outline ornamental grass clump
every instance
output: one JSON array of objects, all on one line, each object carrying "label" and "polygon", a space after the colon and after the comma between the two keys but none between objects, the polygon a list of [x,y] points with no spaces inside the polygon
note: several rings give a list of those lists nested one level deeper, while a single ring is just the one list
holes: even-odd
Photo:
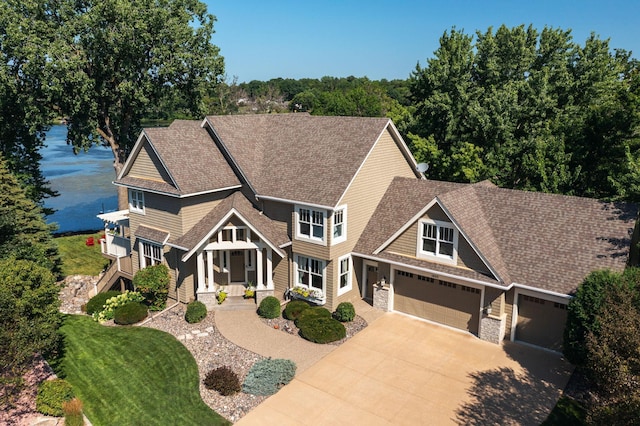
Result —
[{"label": "ornamental grass clump", "polygon": [[83,426],[84,424],[83,409],[82,402],[78,398],[74,398],[62,404],[64,415],[64,426]]},{"label": "ornamental grass clump", "polygon": [[283,312],[283,317],[289,320],[295,321],[301,314],[305,310],[310,308],[310,306],[307,302],[300,300],[295,300],[289,302],[286,306]]},{"label": "ornamental grass clump", "polygon": [[64,403],[71,400],[75,397],[71,384],[63,379],[55,379],[42,382],[38,388],[36,400],[36,410],[45,415],[57,417],[61,417],[64,415],[63,406]]},{"label": "ornamental grass clump", "polygon": [[142,302],[146,299],[141,294],[137,292],[125,291],[125,293],[118,294],[117,296],[112,297],[106,301],[103,310],[99,312],[94,312],[93,319],[101,323],[114,319],[114,313],[117,308],[132,302]]},{"label": "ornamental grass clump", "polygon": [[122,293],[118,291],[108,291],[103,293],[100,293],[93,297],[87,302],[86,307],[86,313],[89,315],[93,315],[94,313],[102,311],[107,300],[113,297],[117,296]]},{"label": "ornamental grass clump", "polygon": [[282,387],[290,382],[295,377],[296,366],[293,361],[284,359],[272,359],[268,358],[257,362],[252,366],[242,385],[243,392],[255,395],[271,395],[275,393]]},{"label": "ornamental grass clump", "polygon": [[198,301],[193,301],[187,305],[187,309],[185,315],[185,319],[189,324],[201,322],[207,315],[207,308],[202,302]]},{"label": "ornamental grass clump", "polygon": [[258,313],[261,317],[269,319],[277,318],[280,314],[280,301],[276,297],[272,296],[266,296],[261,302],[258,309]]},{"label": "ornamental grass clump", "polygon": [[229,396],[241,391],[241,385],[237,374],[227,366],[222,366],[208,372],[204,380],[204,384],[207,389],[214,390],[221,394],[223,396]]},{"label": "ornamental grass clump", "polygon": [[147,306],[139,302],[131,302],[119,307],[114,310],[114,323],[121,325],[129,325],[137,323],[141,321],[146,318],[148,314]]},{"label": "ornamental grass clump", "polygon": [[341,322],[348,322],[352,321],[355,317],[355,309],[352,303],[348,302],[341,302],[337,307],[333,314],[333,318]]}]

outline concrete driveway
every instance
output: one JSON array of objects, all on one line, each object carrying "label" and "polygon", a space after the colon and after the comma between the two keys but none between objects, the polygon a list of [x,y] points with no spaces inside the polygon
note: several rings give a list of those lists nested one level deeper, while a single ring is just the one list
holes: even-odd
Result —
[{"label": "concrete driveway", "polygon": [[572,368],[557,355],[523,345],[507,343],[501,346],[481,341],[473,336],[428,323],[396,313],[387,313],[373,322],[364,330],[297,376],[294,380],[239,421],[238,425],[378,425],[509,424],[538,425],[547,417],[568,381]]}]

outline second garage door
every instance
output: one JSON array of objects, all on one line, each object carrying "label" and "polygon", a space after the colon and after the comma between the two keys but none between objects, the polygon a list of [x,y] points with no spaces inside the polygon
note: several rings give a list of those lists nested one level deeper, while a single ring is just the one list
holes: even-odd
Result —
[{"label": "second garage door", "polygon": [[566,304],[551,301],[536,297],[520,294],[518,298],[518,315],[515,339],[535,345],[558,351],[562,351],[563,334],[567,316]]},{"label": "second garage door", "polygon": [[398,311],[471,332],[477,335],[480,310],[480,289],[452,283],[398,270],[395,277],[394,288],[394,309]]}]

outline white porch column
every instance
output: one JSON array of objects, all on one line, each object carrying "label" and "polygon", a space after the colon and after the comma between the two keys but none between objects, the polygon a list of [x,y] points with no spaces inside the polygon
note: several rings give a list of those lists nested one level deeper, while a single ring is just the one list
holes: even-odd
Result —
[{"label": "white porch column", "polygon": [[269,247],[267,247],[266,252],[266,281],[267,279],[266,285],[267,289],[273,289],[274,287],[272,277],[272,249]]},{"label": "white porch column", "polygon": [[205,284],[205,269],[203,252],[201,251],[197,253],[197,278],[198,276],[197,291],[202,292],[206,291]]},{"label": "white porch column", "polygon": [[213,258],[213,251],[211,250],[207,250],[207,291],[211,292],[214,291],[214,279]]},{"label": "white porch column", "polygon": [[256,249],[256,271],[257,289],[262,289],[264,284],[263,283],[263,277],[262,256],[262,248],[261,246]]}]

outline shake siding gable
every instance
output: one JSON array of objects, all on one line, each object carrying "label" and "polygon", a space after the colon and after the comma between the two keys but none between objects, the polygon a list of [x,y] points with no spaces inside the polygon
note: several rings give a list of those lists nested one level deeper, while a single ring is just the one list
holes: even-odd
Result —
[{"label": "shake siding gable", "polygon": [[152,180],[157,181],[162,181],[173,186],[174,185],[169,175],[164,167],[155,153],[150,147],[148,143],[145,143],[140,150],[127,175],[127,176],[132,177]]}]

